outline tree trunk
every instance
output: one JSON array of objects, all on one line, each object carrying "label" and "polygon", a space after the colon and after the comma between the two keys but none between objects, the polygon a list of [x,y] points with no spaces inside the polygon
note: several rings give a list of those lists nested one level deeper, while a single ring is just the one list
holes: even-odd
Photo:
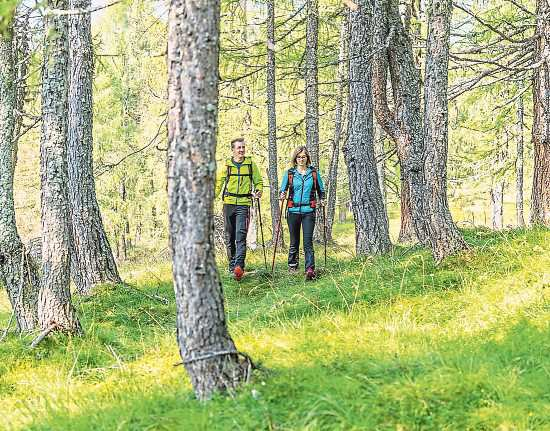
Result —
[{"label": "tree trunk", "polygon": [[[318,0],[306,0],[306,39],[305,62],[305,114],[306,132],[306,147],[310,154],[312,165],[320,170],[319,145],[319,113],[318,90],[318,45],[319,17]],[[323,212],[321,206],[318,206],[316,210],[316,222],[313,235],[314,241],[319,242],[323,240],[323,224],[327,222],[323,218]]]},{"label": "tree trunk", "polygon": [[534,149],[534,165],[530,220],[531,224],[539,224],[550,226],[550,57],[548,53],[550,49],[550,5],[547,0],[536,0],[537,22],[535,56],[535,60],[540,66],[534,71],[533,86],[534,118],[533,122],[532,137]]},{"label": "tree trunk", "polygon": [[[108,282],[120,283],[121,279],[105,232],[96,195],[93,171],[93,104],[92,100],[93,58],[90,14],[70,15],[69,22],[70,63],[69,96],[68,161],[69,197],[71,207],[73,243],[73,277],[79,294],[88,294],[95,285]],[[70,0],[70,9],[88,9],[92,0]]]},{"label": "tree trunk", "polygon": [[492,208],[492,228],[496,230],[501,230],[503,227],[503,201],[505,184],[504,175],[503,177],[507,154],[507,141],[508,137],[506,137],[506,145],[500,146],[496,148],[496,157],[495,170],[493,174],[491,192],[490,191]]},{"label": "tree trunk", "polygon": [[[268,125],[268,173],[270,188],[270,203],[272,226],[272,243],[275,244],[277,233],[277,227],[282,221],[279,220],[278,175],[277,168],[278,163],[277,150],[276,119],[276,92],[275,37],[275,11],[274,0],[268,0],[267,5],[267,64],[267,103]],[[282,246],[283,242],[283,235],[279,235],[280,240],[278,246]]]},{"label": "tree trunk", "polygon": [[369,56],[372,51],[372,40],[369,34],[369,30],[372,18],[372,11],[367,0],[358,0],[359,10],[350,12],[349,85],[348,122],[347,142],[344,148],[344,157],[348,168],[349,186],[355,225],[357,255],[381,254],[389,251],[391,244],[389,237],[388,223],[380,190],[374,153],[373,130],[373,112],[371,86],[372,78],[372,71],[369,60]]},{"label": "tree trunk", "polygon": [[[373,58],[373,89],[376,119],[395,142],[401,167],[402,183],[402,199],[409,197],[408,201],[402,203],[402,210],[410,207],[412,223],[419,242],[426,243],[428,239],[426,197],[424,173],[424,147],[420,106],[420,77],[414,61],[411,42],[403,27],[396,3],[390,0],[375,0],[375,7],[373,32],[375,48]],[[388,68],[390,73],[394,104],[394,111],[390,110],[387,100],[386,88]]]},{"label": "tree trunk", "polygon": [[17,102],[16,87],[16,73],[13,60],[13,36],[10,28],[0,38],[0,280],[7,290],[8,296],[13,309],[19,331],[30,331],[38,324],[37,306],[39,281],[36,268],[31,258],[25,251],[17,230],[13,192],[14,188],[14,171],[15,167],[14,148],[14,133]]},{"label": "tree trunk", "polygon": [[493,184],[490,196],[491,194],[492,214],[492,228],[495,230],[501,230],[503,227],[503,204],[504,184],[504,180],[498,180]]},{"label": "tree trunk", "polygon": [[318,0],[306,0],[306,40],[305,63],[305,107],[306,115],[305,119],[306,125],[306,146],[310,154],[313,166],[319,169],[319,123],[318,100],[318,63],[317,59],[318,43]]},{"label": "tree trunk", "polygon": [[516,148],[516,161],[515,165],[516,171],[516,218],[518,227],[524,227],[525,225],[523,205],[523,184],[524,180],[523,176],[524,162],[524,152],[523,129],[523,116],[524,112],[523,99],[521,96],[517,100],[517,124],[516,131],[517,135]]},{"label": "tree trunk", "polygon": [[222,290],[214,254],[213,227],[213,211],[218,99],[219,23],[220,1],[208,1],[172,0],[170,4],[168,52],[169,77],[168,172],[169,219],[177,313],[178,342],[184,365],[190,376],[196,396],[202,400],[208,399],[217,391],[231,391],[248,378],[250,361],[240,362],[240,355],[227,331]]},{"label": "tree trunk", "polygon": [[332,231],[334,220],[336,204],[340,142],[342,138],[344,112],[344,94],[347,87],[346,75],[346,61],[348,53],[349,37],[349,26],[347,14],[345,15],[341,24],[340,34],[337,78],[338,82],[338,89],[336,95],[335,127],[334,134],[332,152],[329,168],[329,174],[326,182],[327,196],[328,196],[326,214],[327,214],[326,227],[326,233],[327,241],[332,241]]},{"label": "tree trunk", "polygon": [[[23,119],[23,115],[27,93],[27,88],[28,70],[31,58],[30,47],[30,35],[29,20],[32,9],[28,8],[25,13],[16,13],[14,25],[14,38],[13,42],[14,46],[12,50],[14,57],[13,63],[15,64],[17,81],[16,88],[16,99],[15,130],[13,134],[13,145],[12,154],[13,162],[12,166],[14,170],[17,162],[18,141],[22,131]],[[24,5],[20,5],[21,9]]]},{"label": "tree trunk", "polygon": [[[252,129],[252,120],[251,107],[252,103],[251,92],[248,79],[245,78],[240,81],[242,81],[241,92],[244,102],[244,118],[243,123],[245,136],[250,136]],[[257,212],[252,209],[249,219],[249,228],[247,234],[247,246],[254,251],[258,245],[258,227]],[[242,41],[244,46],[248,46],[249,41],[248,34],[248,0],[240,0],[240,5],[243,12],[243,25],[240,26],[240,32]],[[253,158],[256,159],[256,150],[254,140],[251,143],[251,153]]]},{"label": "tree trunk", "polygon": [[398,243],[407,243],[411,244],[416,243],[419,241],[415,230],[412,218],[412,211],[410,205],[410,188],[408,180],[401,174],[400,206],[400,230],[398,238]]},{"label": "tree trunk", "polygon": [[[42,280],[40,289],[38,313],[41,327],[45,329],[53,325],[59,330],[76,333],[81,333],[81,327],[71,300],[69,285],[70,279],[70,266],[71,232],[67,184],[68,180],[67,165],[68,59],[67,18],[62,16],[49,15],[44,17],[45,30],[42,99],[41,176],[42,263]],[[68,0],[49,0],[46,6],[55,9],[67,9]]]},{"label": "tree trunk", "polygon": [[386,214],[387,218],[387,194],[385,181],[386,171],[386,158],[384,145],[386,137],[384,130],[376,123],[374,125],[374,149],[375,157],[377,165],[377,170],[379,185]]},{"label": "tree trunk", "polygon": [[447,193],[448,120],[448,103],[447,99],[450,25],[452,13],[452,2],[448,0],[432,0],[428,6],[428,29],[427,52],[425,67],[424,96],[424,138],[426,151],[425,156],[425,179],[429,236],[429,240],[434,258],[438,262],[449,256],[467,248],[465,241],[455,225],[449,209]]}]

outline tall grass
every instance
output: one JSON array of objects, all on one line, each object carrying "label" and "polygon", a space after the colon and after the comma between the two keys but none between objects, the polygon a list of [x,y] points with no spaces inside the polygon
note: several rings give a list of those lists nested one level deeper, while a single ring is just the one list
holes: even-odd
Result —
[{"label": "tall grass", "polygon": [[[349,248],[337,246],[330,249],[327,268],[317,261],[322,274],[316,282],[306,282],[303,277],[287,274],[282,253],[274,279],[264,269],[260,250],[251,255],[249,269],[257,270],[238,284],[229,277],[220,261],[230,331],[240,349],[250,354],[260,365],[251,383],[231,397],[218,397],[205,405],[195,401],[183,368],[174,365],[180,360],[176,343],[170,267],[166,262],[129,266],[123,270],[136,288],[105,286],[90,297],[76,299],[86,333],[81,339],[57,335],[46,340],[35,350],[28,350],[29,337],[10,336],[0,347],[0,428],[8,430],[214,430],[218,429],[349,430],[542,430],[550,428],[550,232],[542,229],[509,231],[497,233],[479,229],[464,232],[472,250],[436,266],[426,251],[416,247],[397,247],[386,257],[352,259]],[[5,324],[10,314],[4,297],[0,297],[0,323]],[[338,233],[339,237],[354,236],[349,227]],[[142,294],[166,296],[168,304]]]}]

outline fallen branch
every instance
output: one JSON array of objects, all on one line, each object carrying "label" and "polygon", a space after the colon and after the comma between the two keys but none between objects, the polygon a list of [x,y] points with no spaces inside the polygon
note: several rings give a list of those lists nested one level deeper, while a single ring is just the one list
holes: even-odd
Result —
[{"label": "fallen branch", "polygon": [[66,16],[87,14],[95,12],[115,5],[121,2],[123,0],[117,0],[110,3],[100,6],[93,7],[85,9],[81,8],[77,9],[45,9],[43,16]]},{"label": "fallen branch", "polygon": [[30,346],[30,350],[36,348],[41,341],[51,333],[51,332],[57,328],[57,324],[53,323],[40,333],[32,342]]}]

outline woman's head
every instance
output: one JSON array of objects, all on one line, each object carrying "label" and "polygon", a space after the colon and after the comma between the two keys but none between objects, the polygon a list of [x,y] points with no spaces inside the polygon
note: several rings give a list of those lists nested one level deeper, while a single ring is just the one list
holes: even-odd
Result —
[{"label": "woman's head", "polygon": [[311,164],[311,159],[308,151],[306,147],[307,146],[301,146],[297,148],[296,148],[293,153],[291,158],[291,162],[292,166],[310,166]]}]

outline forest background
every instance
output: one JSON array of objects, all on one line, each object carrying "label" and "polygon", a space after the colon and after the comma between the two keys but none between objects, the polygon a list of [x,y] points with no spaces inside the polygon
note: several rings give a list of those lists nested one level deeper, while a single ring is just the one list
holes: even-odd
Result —
[{"label": "forest background", "polygon": [[[136,0],[123,2],[98,12],[92,22],[96,66],[94,85],[94,156],[97,194],[107,232],[118,259],[167,248],[167,207],[165,166],[166,144],[166,23],[168,7],[166,3]],[[503,79],[508,72],[504,69],[500,75],[491,74],[469,91],[451,100],[449,107],[449,150],[448,173],[449,201],[455,220],[460,226],[473,225],[493,227],[493,208],[490,194],[503,186],[504,221],[497,223],[496,228],[516,225],[516,146],[520,134],[530,135],[532,98],[528,72]],[[220,165],[230,154],[229,141],[238,136],[246,137],[248,154],[253,156],[267,179],[267,141],[265,7],[261,2],[222,2],[220,109],[217,159]],[[277,5],[276,31],[278,163],[279,178],[288,165],[290,150],[305,143],[303,59],[305,44],[305,10],[302,3],[280,1]],[[324,1],[320,7],[319,24],[319,113],[320,172],[327,175],[332,150],[338,85],[338,49],[341,19],[347,7],[338,1]],[[15,198],[19,232],[25,240],[40,236],[39,128],[34,128],[21,138],[15,183]],[[399,228],[399,168],[393,145],[379,133],[378,160],[385,165],[387,198],[392,237],[396,241]],[[454,10],[451,53],[496,37],[482,25],[477,31],[475,21],[459,10]],[[459,92],[467,81],[477,77],[484,66],[483,60],[498,54],[487,52],[473,63],[450,62],[450,88]],[[508,2],[483,2],[486,18],[495,24],[526,19]],[[36,116],[40,110],[40,52],[35,52],[30,78],[29,109]],[[340,156],[337,200],[342,220],[351,216],[345,165]],[[532,171],[532,146],[528,137],[525,141],[524,170],[525,209],[529,206]],[[416,52],[420,63],[423,54],[420,38],[425,37],[420,10],[418,18],[412,17],[412,27],[418,35]],[[520,129],[517,118],[518,93],[526,107]],[[264,193],[264,208],[269,209],[269,193]],[[39,34],[33,44],[40,44]],[[217,199],[218,214],[222,208]]]}]

